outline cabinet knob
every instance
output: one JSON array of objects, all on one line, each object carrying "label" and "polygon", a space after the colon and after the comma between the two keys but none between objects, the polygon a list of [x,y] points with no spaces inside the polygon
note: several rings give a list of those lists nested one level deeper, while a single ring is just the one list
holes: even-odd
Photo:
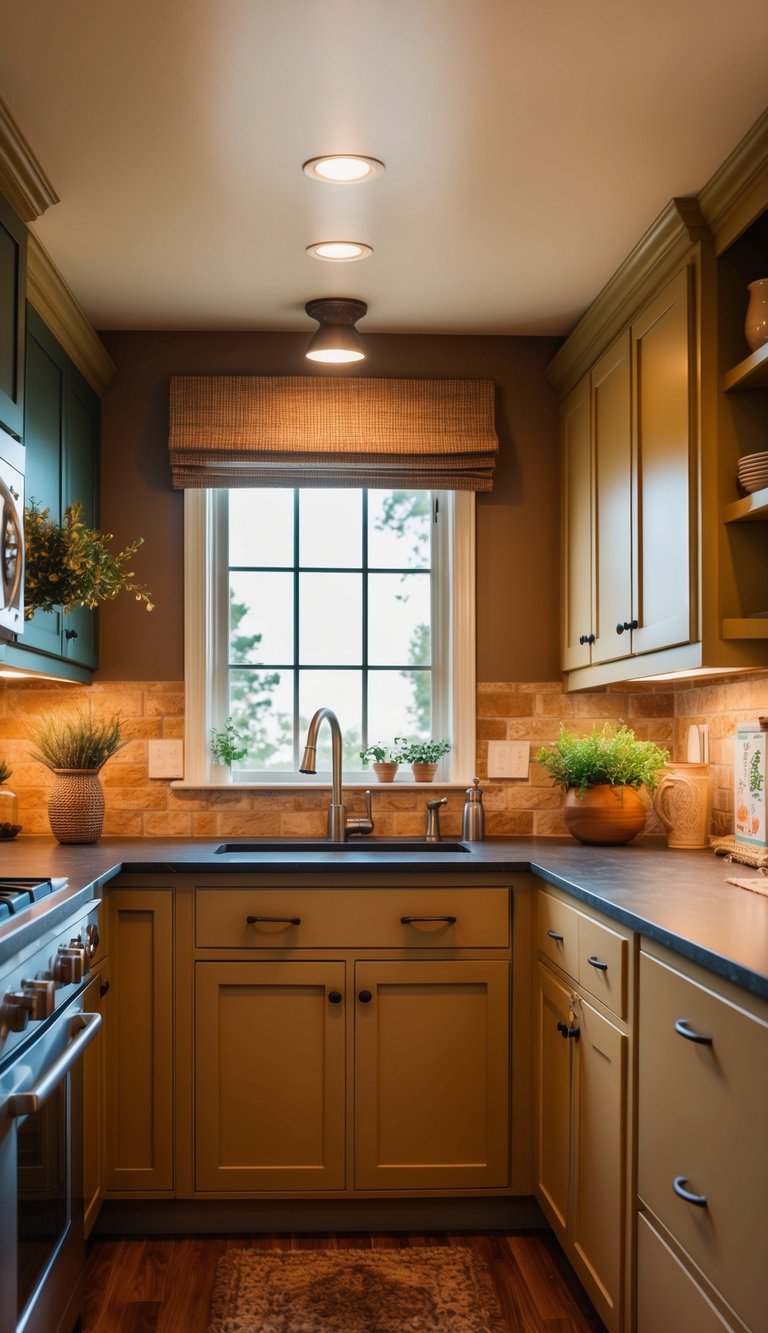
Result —
[{"label": "cabinet knob", "polygon": [[65,629],[65,638],[69,641],[74,640],[78,638],[78,631],[74,629]]},{"label": "cabinet knob", "polygon": [[688,1181],[685,1177],[679,1176],[674,1178],[673,1183],[673,1189],[676,1195],[684,1201],[699,1207],[707,1207],[707,1197],[703,1195],[694,1194],[686,1188]]},{"label": "cabinet knob", "polygon": [[372,998],[372,991],[365,989],[359,992],[358,997],[359,1001],[363,1004],[367,1004],[371,1002]]},{"label": "cabinet knob", "polygon": [[328,993],[328,999],[330,1004],[339,1005],[342,1001],[342,993],[337,990],[333,990]]},{"label": "cabinet knob", "polygon": [[590,645],[596,643],[596,637],[593,633],[579,636],[579,645]]},{"label": "cabinet knob", "polygon": [[561,1021],[557,1025],[557,1029],[561,1034],[564,1040],[571,1039],[579,1040],[580,1032],[579,1028],[576,1026],[568,1026],[565,1022]]},{"label": "cabinet knob", "polygon": [[640,623],[635,619],[617,624],[616,629],[617,634],[621,635],[623,632],[637,629]]}]

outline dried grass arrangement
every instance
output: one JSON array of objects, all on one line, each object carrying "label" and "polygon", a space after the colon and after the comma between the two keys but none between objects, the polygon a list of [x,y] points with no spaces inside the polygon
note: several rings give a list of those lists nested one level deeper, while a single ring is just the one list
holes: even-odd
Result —
[{"label": "dried grass arrangement", "polygon": [[103,721],[96,720],[90,710],[82,709],[72,715],[63,715],[56,713],[42,715],[29,729],[31,738],[38,750],[30,752],[34,759],[53,771],[67,770],[72,771],[98,771],[112,755],[129,743],[121,737],[121,722],[118,715]]}]

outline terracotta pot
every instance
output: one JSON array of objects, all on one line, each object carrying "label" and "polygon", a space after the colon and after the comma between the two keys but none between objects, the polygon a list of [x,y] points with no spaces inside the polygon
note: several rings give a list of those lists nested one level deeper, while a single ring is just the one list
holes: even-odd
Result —
[{"label": "terracotta pot", "polygon": [[566,793],[563,809],[563,817],[569,832],[581,842],[589,844],[621,844],[629,842],[643,829],[649,809],[636,789],[631,787],[600,784],[586,789],[582,798],[577,789],[569,789]]},{"label": "terracotta pot", "polygon": [[52,833],[61,844],[89,844],[98,841],[102,833],[105,805],[104,796],[98,769],[92,770],[54,770],[56,778],[49,797],[48,814]]},{"label": "terracotta pot", "polygon": [[373,768],[380,783],[390,783],[394,781],[399,765],[393,762],[373,762]]},{"label": "terracotta pot", "polygon": [[413,777],[416,782],[432,782],[438,767],[437,763],[413,763],[411,766]]}]

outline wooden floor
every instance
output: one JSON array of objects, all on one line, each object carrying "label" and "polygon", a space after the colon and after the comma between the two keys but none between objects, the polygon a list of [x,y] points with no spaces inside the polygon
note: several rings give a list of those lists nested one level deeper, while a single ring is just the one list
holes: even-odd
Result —
[{"label": "wooden floor", "polygon": [[86,1273],[82,1333],[206,1333],[210,1298],[217,1261],[227,1248],[279,1249],[398,1248],[406,1246],[455,1245],[471,1247],[485,1260],[492,1274],[510,1333],[602,1333],[603,1328],[554,1239],[547,1233],[488,1232],[460,1234],[413,1234],[339,1235],[125,1240],[97,1240],[91,1244]]}]

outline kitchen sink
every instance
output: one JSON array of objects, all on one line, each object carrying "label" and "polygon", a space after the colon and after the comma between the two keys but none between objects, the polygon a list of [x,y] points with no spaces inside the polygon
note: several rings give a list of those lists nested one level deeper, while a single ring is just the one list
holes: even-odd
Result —
[{"label": "kitchen sink", "polygon": [[222,843],[216,849],[215,854],[230,855],[251,855],[259,853],[282,852],[291,856],[304,852],[362,852],[370,854],[395,852],[404,854],[421,853],[468,853],[472,849],[462,842],[449,840],[431,841],[417,839],[357,837],[343,842],[333,842],[326,839],[296,839],[240,841]]}]

